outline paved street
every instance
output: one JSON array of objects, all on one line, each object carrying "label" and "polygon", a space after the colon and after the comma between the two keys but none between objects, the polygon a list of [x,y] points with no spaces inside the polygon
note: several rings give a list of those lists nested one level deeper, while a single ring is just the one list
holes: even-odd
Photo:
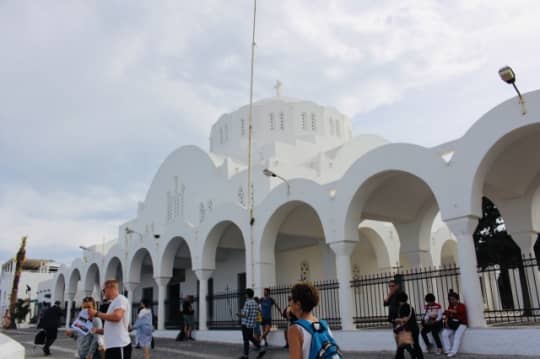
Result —
[{"label": "paved street", "polygon": [[[152,358],[161,359],[171,358],[214,359],[221,359],[238,358],[241,353],[241,345],[220,344],[205,342],[176,342],[170,339],[156,339],[156,347],[152,354]],[[33,346],[33,338],[36,332],[35,329],[23,329],[19,330],[1,331],[5,334],[21,343],[26,347],[26,358],[44,358],[73,359],[75,355],[75,341],[62,335],[58,337],[51,349],[52,355],[48,357],[43,356],[42,348]],[[353,359],[389,359],[393,358],[393,353],[385,352],[379,352],[375,353],[346,353],[345,357]],[[283,359],[288,358],[288,354],[283,348],[269,348],[264,358]],[[458,359],[508,359],[508,356],[488,356],[460,354]],[[143,355],[142,350],[133,348],[133,359],[142,359]],[[442,358],[441,356],[437,356],[426,354],[425,358]],[[520,357],[514,356],[511,358],[525,358],[530,359],[533,357]],[[254,358],[255,354],[250,356]]]}]

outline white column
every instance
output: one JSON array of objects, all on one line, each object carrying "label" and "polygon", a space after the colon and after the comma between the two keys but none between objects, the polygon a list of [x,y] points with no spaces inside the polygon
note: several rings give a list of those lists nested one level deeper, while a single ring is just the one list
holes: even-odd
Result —
[{"label": "white column", "polygon": [[199,319],[199,331],[207,330],[207,314],[208,312],[207,307],[207,303],[206,299],[208,290],[208,280],[211,276],[214,270],[208,269],[199,269],[194,271],[199,281],[199,291],[198,295],[199,299],[199,313],[198,311]]},{"label": "white column", "polygon": [[335,260],[336,264],[336,273],[339,284],[339,300],[342,329],[345,330],[350,330],[354,329],[353,320],[354,311],[353,298],[353,292],[350,283],[352,279],[351,268],[351,254],[357,243],[352,241],[333,242],[329,244],[336,256]]},{"label": "white column", "polygon": [[471,216],[467,216],[446,221],[447,224],[457,239],[458,253],[458,261],[460,270],[461,288],[461,299],[465,304],[467,308],[468,321],[470,327],[486,327],[486,322],[484,316],[484,305],[477,268],[477,262],[475,249],[472,235],[478,224],[478,218]]},{"label": "white column", "polygon": [[140,283],[141,282],[124,282],[124,286],[128,293],[127,300],[128,298],[128,311],[130,322],[132,321],[132,306],[134,298],[134,292]]},{"label": "white column", "polygon": [[69,328],[71,323],[72,317],[71,319],[72,303],[73,302],[75,295],[75,293],[68,293],[68,302],[66,310],[66,328]]},{"label": "white column", "polygon": [[155,282],[158,286],[158,311],[157,315],[158,317],[158,321],[157,330],[165,330],[165,303],[167,292],[167,285],[172,277],[154,277]]}]

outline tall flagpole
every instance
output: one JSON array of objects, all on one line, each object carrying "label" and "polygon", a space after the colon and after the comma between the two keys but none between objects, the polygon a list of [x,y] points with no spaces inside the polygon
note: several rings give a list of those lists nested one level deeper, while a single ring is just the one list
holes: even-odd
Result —
[{"label": "tall flagpole", "polygon": [[256,9],[256,0],[254,0],[253,17],[252,46],[251,44],[251,61],[250,84],[249,114],[248,117],[248,203],[249,213],[250,235],[250,250],[251,272],[251,287],[255,288],[255,274],[254,251],[254,205],[253,169],[253,160],[252,156],[253,146],[253,84],[254,70],[255,40]]}]

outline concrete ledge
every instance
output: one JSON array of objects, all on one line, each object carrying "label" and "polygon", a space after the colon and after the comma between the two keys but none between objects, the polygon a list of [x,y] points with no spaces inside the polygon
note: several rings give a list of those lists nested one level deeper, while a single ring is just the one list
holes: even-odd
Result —
[{"label": "concrete ledge", "polygon": [[3,358],[18,359],[25,359],[25,348],[19,343],[5,335],[0,332],[0,350]]},{"label": "concrete ledge", "polygon": [[[460,351],[461,353],[496,355],[516,355],[540,357],[540,346],[535,344],[540,336],[540,327],[519,327],[515,328],[498,328],[466,329]],[[391,352],[395,350],[395,343],[390,329],[379,329],[367,330],[334,331],[334,335],[340,346],[345,351],[374,352],[387,351]],[[240,330],[214,330],[210,331],[194,331],[194,336],[197,340],[213,342],[241,344],[242,340]],[[271,346],[281,346],[285,345],[283,330],[273,330],[268,338]],[[155,331],[155,337],[175,338],[179,331]]]}]

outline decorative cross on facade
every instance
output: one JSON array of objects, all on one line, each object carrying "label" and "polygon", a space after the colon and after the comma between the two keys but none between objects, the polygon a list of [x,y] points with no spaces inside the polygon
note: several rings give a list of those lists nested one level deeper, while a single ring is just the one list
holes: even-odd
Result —
[{"label": "decorative cross on facade", "polygon": [[282,85],[282,82],[278,80],[277,80],[275,85],[274,87],[276,91],[276,96],[280,97],[280,89]]}]

